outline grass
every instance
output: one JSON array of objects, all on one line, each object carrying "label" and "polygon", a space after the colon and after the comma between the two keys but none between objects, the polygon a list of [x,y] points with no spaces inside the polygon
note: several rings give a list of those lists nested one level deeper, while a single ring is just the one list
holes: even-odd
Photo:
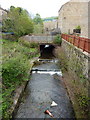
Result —
[{"label": "grass", "polygon": [[60,35],[56,35],[53,42],[55,44],[57,44],[61,46],[62,40],[62,39]]},{"label": "grass", "polygon": [[[20,41],[16,41],[18,42],[7,40],[3,40],[3,38],[0,42],[2,43],[2,61],[3,59],[2,66],[2,98],[3,100],[2,104],[2,108],[3,114],[2,115],[3,119],[9,119],[11,116],[9,112],[10,107],[12,106],[14,93],[15,89],[20,86],[23,82],[28,80],[29,76],[29,72],[31,67],[30,62],[30,60],[37,56],[39,56],[37,47],[39,46],[33,43],[32,42],[31,44],[33,44],[33,48],[32,45],[30,46],[30,42],[29,44],[27,41],[27,45],[21,44],[24,42]],[[0,97],[1,99],[1,95]]]}]

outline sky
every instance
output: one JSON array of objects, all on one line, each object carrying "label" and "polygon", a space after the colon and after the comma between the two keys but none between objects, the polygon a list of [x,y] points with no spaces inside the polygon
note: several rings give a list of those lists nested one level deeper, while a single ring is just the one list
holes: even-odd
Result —
[{"label": "sky", "polygon": [[27,10],[31,15],[36,15],[34,14],[39,13],[42,18],[44,18],[54,16],[58,16],[58,12],[62,5],[69,1],[70,0],[0,0],[0,6],[5,9],[9,9],[11,7],[9,6],[21,7]]}]

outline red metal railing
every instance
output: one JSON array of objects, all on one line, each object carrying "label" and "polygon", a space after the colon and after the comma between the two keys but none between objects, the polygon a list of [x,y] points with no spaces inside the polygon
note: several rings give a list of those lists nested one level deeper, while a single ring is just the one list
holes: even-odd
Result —
[{"label": "red metal railing", "polygon": [[79,48],[83,49],[82,50],[87,52],[90,53],[90,39],[76,36],[72,35],[62,34],[61,37],[72,44],[78,47]]}]

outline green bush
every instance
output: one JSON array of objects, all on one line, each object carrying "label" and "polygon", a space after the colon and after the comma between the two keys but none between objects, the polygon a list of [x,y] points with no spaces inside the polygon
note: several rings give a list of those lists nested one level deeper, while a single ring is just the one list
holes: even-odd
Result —
[{"label": "green bush", "polygon": [[30,47],[30,42],[25,40],[19,39],[19,43],[26,47]]},{"label": "green bush", "polygon": [[31,67],[30,63],[30,59],[31,59],[37,55],[38,55],[38,53],[37,48],[31,48],[29,47],[33,45],[29,44],[31,43],[27,41],[20,41],[22,42],[18,41],[18,42],[7,40],[2,40],[0,41],[4,44],[2,44],[3,60],[2,67],[2,96],[3,101],[2,106],[2,115],[3,119],[5,119],[9,120],[11,116],[11,114],[10,109],[13,103],[13,96],[15,93],[16,88],[20,86],[20,85],[24,83],[24,81],[28,80],[29,76],[29,72]]},{"label": "green bush", "polygon": [[26,56],[18,54],[16,55],[18,56],[14,57],[12,56],[11,58],[7,58],[7,59],[3,61],[2,68],[2,84],[3,82],[2,91],[2,96],[3,100],[2,107],[2,111],[3,115],[2,113],[3,118],[8,119],[10,118],[10,114],[8,110],[9,110],[11,106],[13,101],[12,102],[13,93],[14,95],[14,90],[25,81],[28,80],[29,74],[30,65],[29,61],[26,57]]},{"label": "green bush", "polygon": [[25,80],[26,77],[27,79],[29,68],[29,61],[28,63],[27,59],[25,59],[23,55],[20,55],[15,58],[13,58],[13,57],[8,60],[5,61],[2,66],[2,71],[3,83],[6,87],[10,87],[12,84],[13,83],[19,83]]},{"label": "green bush", "polygon": [[82,28],[78,25],[77,27],[76,25],[76,29],[80,29]]},{"label": "green bush", "polygon": [[60,35],[57,35],[54,40],[55,45],[56,44],[60,44],[61,46],[62,40],[62,39]]},{"label": "green bush", "polygon": [[38,47],[38,44],[35,42],[31,42],[30,44],[30,48],[34,48]]},{"label": "green bush", "polygon": [[32,42],[20,39],[19,42],[20,43],[26,47],[33,48],[37,48],[38,47],[38,43],[34,42]]}]

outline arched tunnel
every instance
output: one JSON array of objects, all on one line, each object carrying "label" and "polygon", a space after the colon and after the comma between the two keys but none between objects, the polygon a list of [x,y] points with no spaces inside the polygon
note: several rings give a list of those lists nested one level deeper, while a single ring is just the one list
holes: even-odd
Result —
[{"label": "arched tunnel", "polygon": [[40,47],[40,58],[47,59],[54,58],[55,57],[54,54],[55,45],[49,44],[41,44]]}]

